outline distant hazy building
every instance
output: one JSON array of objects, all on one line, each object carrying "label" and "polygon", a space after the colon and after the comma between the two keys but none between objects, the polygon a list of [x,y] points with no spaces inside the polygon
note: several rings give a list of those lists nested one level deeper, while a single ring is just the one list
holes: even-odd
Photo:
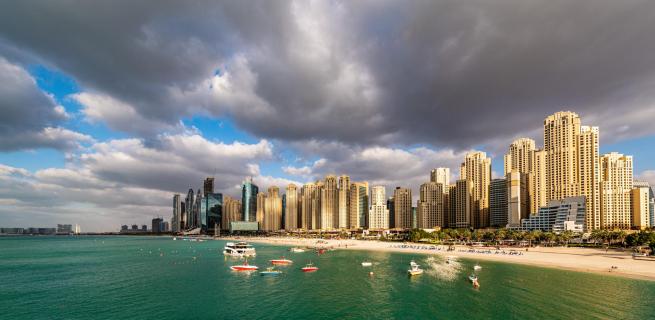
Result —
[{"label": "distant hazy building", "polygon": [[461,164],[460,171],[461,179],[469,181],[471,186],[471,204],[472,206],[470,210],[473,228],[483,228],[489,226],[489,186],[491,179],[491,159],[487,157],[485,152],[471,152],[466,155],[465,161]]},{"label": "distant hazy building", "polygon": [[632,214],[631,206],[633,183],[633,169],[632,156],[626,156],[615,152],[600,157],[601,183],[601,228],[606,229],[629,229],[632,225]]},{"label": "distant hazy building", "polygon": [[191,228],[193,205],[195,202],[194,189],[190,188],[185,199],[185,215],[183,219],[182,223],[185,229],[189,229]]},{"label": "distant hazy building", "polygon": [[336,176],[332,175],[329,175],[325,178],[321,192],[321,215],[320,221],[321,229],[330,230],[337,228],[339,223],[338,190],[338,184]]},{"label": "distant hazy building", "polygon": [[208,177],[204,180],[203,187],[203,192],[206,196],[206,194],[214,193],[214,177]]},{"label": "distant hazy building", "polygon": [[286,187],[285,196],[286,194],[285,205],[285,229],[288,231],[295,230],[299,228],[299,203],[298,190],[295,184],[291,183]]},{"label": "distant hazy building", "polygon": [[81,234],[81,228],[79,224],[75,224],[74,229],[74,234]]},{"label": "distant hazy building", "polygon": [[417,228],[430,229],[437,227],[445,227],[444,220],[444,184],[432,181],[421,185],[419,191],[419,198],[416,209],[417,210],[416,224]]},{"label": "distant hazy building", "polygon": [[57,224],[57,229],[56,233],[59,234],[73,234],[73,226],[70,224]]},{"label": "distant hazy building", "polygon": [[369,229],[389,229],[389,211],[386,204],[386,194],[384,186],[375,186],[371,188],[371,204],[369,214]]},{"label": "distant hazy building", "polygon": [[432,170],[431,169],[430,178],[430,182],[441,183],[444,188],[448,187],[450,183],[450,170],[449,168],[439,167],[441,168],[436,168]]},{"label": "distant hazy building", "polygon": [[[147,230],[147,225],[142,225],[141,227],[141,231],[143,232],[147,232],[148,228]],[[139,230],[135,228],[137,226],[135,225],[131,226],[133,227],[133,229]]]},{"label": "distant hazy building", "polygon": [[393,196],[387,199],[387,206],[389,213],[389,228],[395,228],[395,217],[394,200]]},{"label": "distant hazy building", "polygon": [[350,205],[349,201],[350,197],[350,177],[346,175],[339,176],[338,206],[338,225],[334,227],[345,229],[349,228]]},{"label": "distant hazy building", "polygon": [[356,182],[351,184],[350,199],[350,209],[349,228],[352,229],[367,228],[367,223],[369,204],[369,187],[368,182]]},{"label": "distant hazy building", "polygon": [[162,227],[163,218],[155,218],[153,220],[152,218],[151,231],[153,233],[159,233],[163,232]]},{"label": "distant hazy building", "polygon": [[[492,179],[490,185],[490,190],[489,194],[490,200],[490,223],[491,227],[505,227],[508,223],[508,184],[506,179]],[[516,224],[520,224],[520,219]]]},{"label": "distant hazy building", "polygon": [[412,194],[411,189],[407,188],[397,187],[394,191],[394,206],[395,228],[404,228],[402,229],[412,228]]},{"label": "distant hazy building", "polygon": [[171,219],[171,227],[173,232],[179,232],[181,229],[180,225],[181,221],[182,205],[181,198],[180,194],[175,194],[173,198],[173,215]]},{"label": "distant hazy building", "polygon": [[257,195],[259,191],[258,187],[252,182],[252,178],[243,182],[242,187],[242,197],[241,199],[243,215],[243,221],[253,222],[257,222]]}]

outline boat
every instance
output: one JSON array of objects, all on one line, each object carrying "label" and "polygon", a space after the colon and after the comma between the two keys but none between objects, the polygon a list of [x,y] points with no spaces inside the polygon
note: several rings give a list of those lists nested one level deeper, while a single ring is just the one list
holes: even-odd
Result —
[{"label": "boat", "polygon": [[313,263],[309,262],[305,267],[301,268],[302,272],[314,272],[318,270],[319,268],[313,265]]},{"label": "boat", "polygon": [[467,278],[472,282],[474,283],[478,281],[478,277],[477,276],[472,274],[473,275],[471,275]]},{"label": "boat", "polygon": [[281,274],[282,272],[278,270],[275,270],[274,267],[267,267],[265,271],[261,271],[260,274],[262,276],[277,276]]},{"label": "boat", "polygon": [[372,266],[372,262],[364,261],[366,262],[362,262],[361,265],[364,267],[368,267]]},{"label": "boat", "polygon": [[472,282],[474,288],[478,289],[480,286],[479,282],[476,280]]},{"label": "boat", "polygon": [[301,248],[291,248],[290,251],[296,253],[301,253],[305,252],[305,250]]},{"label": "boat", "polygon": [[245,242],[237,242],[239,243],[228,242],[224,248],[224,255],[229,256],[244,257],[255,256],[256,254],[255,248]]},{"label": "boat", "polygon": [[259,268],[257,266],[251,265],[248,264],[247,260],[245,260],[245,261],[242,265],[238,265],[232,266],[229,268],[234,271],[255,271]]},{"label": "boat", "polygon": [[293,263],[293,261],[285,258],[286,257],[282,257],[279,259],[275,259],[269,260],[270,263],[274,265],[288,265]]},{"label": "boat", "polygon": [[173,240],[177,240],[177,238],[175,237],[173,237]]},{"label": "boat", "polygon": [[422,274],[424,272],[423,269],[420,268],[420,265],[419,265],[412,260],[410,263],[410,269],[408,270],[408,274],[411,276],[418,275]]},{"label": "boat", "polygon": [[483,268],[478,264],[477,263],[474,267],[474,270],[478,271],[476,270],[480,270]]}]

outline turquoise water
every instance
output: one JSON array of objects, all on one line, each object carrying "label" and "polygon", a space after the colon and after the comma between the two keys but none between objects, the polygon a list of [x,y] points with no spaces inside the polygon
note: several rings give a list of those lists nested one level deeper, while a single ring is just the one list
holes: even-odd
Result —
[{"label": "turquoise water", "polygon": [[[289,253],[285,247],[256,244],[257,256],[249,262],[264,267],[269,259],[284,255],[295,261],[294,266],[280,268],[286,272],[277,278],[235,273],[228,268],[239,260],[225,259],[221,253],[224,241],[191,242],[152,237],[9,237],[0,239],[0,318],[39,319],[364,319],[544,319],[653,319],[655,315],[655,282],[491,262],[480,262],[483,268],[479,273],[481,289],[473,289],[466,279],[476,261],[461,261],[460,270],[446,264],[439,258],[429,262],[426,255],[345,251],[335,251],[319,256],[313,253]],[[410,278],[405,273],[412,258],[426,269],[426,274]],[[321,269],[315,273],[302,273],[298,269],[311,260]],[[362,268],[360,262],[367,259],[376,263],[370,268]]]}]

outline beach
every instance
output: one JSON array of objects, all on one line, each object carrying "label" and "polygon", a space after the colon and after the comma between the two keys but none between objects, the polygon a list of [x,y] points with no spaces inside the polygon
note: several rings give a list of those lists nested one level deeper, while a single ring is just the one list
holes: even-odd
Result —
[{"label": "beach", "polygon": [[495,261],[583,272],[587,272],[655,281],[655,259],[642,258],[633,260],[631,250],[620,251],[612,249],[607,252],[603,249],[595,248],[562,247],[532,247],[527,250],[522,248],[501,247],[496,254],[496,247],[483,247],[455,246],[455,251],[446,251],[447,246],[423,244],[375,241],[367,240],[329,240],[321,239],[322,243],[317,243],[318,239],[306,239],[287,237],[266,238],[262,237],[220,237],[224,240],[235,240],[278,245],[305,247],[314,247],[318,246],[343,250],[362,250],[426,254],[435,254],[482,261]]}]

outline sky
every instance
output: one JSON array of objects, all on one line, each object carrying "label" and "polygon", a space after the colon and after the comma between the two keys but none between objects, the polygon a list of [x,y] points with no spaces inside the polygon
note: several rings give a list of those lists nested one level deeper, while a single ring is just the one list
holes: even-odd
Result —
[{"label": "sky", "polygon": [[361,1],[132,1],[25,0],[0,3],[0,227],[51,227],[59,223],[80,224],[83,231],[116,231],[123,224],[148,224],[153,217],[171,218],[173,194],[200,188],[205,177],[214,175],[218,191],[238,198],[242,181],[250,175],[261,188],[312,181],[328,174],[349,174],[353,181],[368,180],[372,185],[405,186],[416,190],[434,167],[449,167],[455,180],[465,153],[480,149],[492,157],[494,176],[502,175],[502,156],[514,138],[530,137],[543,146],[543,118],[559,110],[578,112],[584,125],[600,126],[600,154],[614,151],[634,156],[635,178],[655,183],[655,2],[632,0]]}]

